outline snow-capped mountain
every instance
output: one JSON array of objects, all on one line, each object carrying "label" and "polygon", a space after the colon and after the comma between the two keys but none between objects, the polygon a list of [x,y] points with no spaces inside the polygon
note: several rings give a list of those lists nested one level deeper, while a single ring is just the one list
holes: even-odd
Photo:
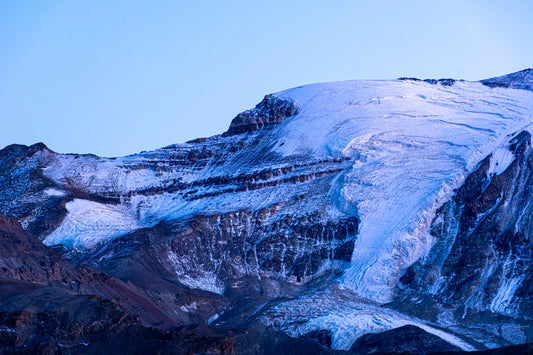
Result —
[{"label": "snow-capped mountain", "polygon": [[30,147],[13,145],[0,151],[0,213],[18,220],[24,229],[75,263],[126,281],[147,293],[173,324],[207,323],[225,327],[268,327],[295,337],[321,336],[332,349],[357,351],[365,334],[391,331],[424,332],[453,349],[474,350],[532,342],[533,295],[532,242],[533,155],[530,132],[533,121],[533,70],[528,70],[478,82],[447,79],[425,80],[410,78],[388,81],[349,81],[306,85],[266,96],[255,108],[238,115],[224,134],[120,158],[54,153],[41,143]]}]

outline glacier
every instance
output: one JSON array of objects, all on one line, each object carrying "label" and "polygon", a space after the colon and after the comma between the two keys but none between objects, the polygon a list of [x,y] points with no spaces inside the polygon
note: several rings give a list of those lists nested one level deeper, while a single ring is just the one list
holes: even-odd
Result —
[{"label": "glacier", "polygon": [[[300,108],[300,114],[280,128],[280,142],[285,143],[276,150],[289,156],[303,151],[318,156],[349,156],[355,163],[345,175],[341,186],[333,186],[332,190],[339,189],[334,204],[341,210],[359,215],[361,226],[350,267],[343,276],[342,284],[360,295],[383,303],[391,300],[394,283],[410,264],[424,256],[432,245],[432,238],[428,233],[429,225],[437,209],[473,170],[481,159],[493,152],[508,151],[505,146],[510,137],[531,125],[533,104],[531,92],[520,90],[492,89],[480,83],[458,81],[453,86],[433,85],[424,81],[357,81],[309,85],[281,92],[276,95],[294,100]],[[512,156],[507,153],[493,173],[504,171]]]},{"label": "glacier", "polygon": [[[511,342],[521,325],[511,324],[505,336],[492,335],[498,330],[474,329],[458,324],[447,309],[438,314],[449,329],[440,329],[438,321],[419,318],[393,309],[399,281],[412,265],[425,260],[435,247],[443,248],[442,256],[432,265],[441,268],[455,245],[458,225],[446,225],[449,240],[437,240],[431,228],[449,218],[438,213],[471,175],[486,165],[487,185],[512,167],[517,157],[510,144],[533,125],[533,80],[529,72],[480,82],[445,80],[424,81],[415,79],[329,82],[307,85],[271,94],[254,109],[239,115],[239,127],[219,135],[124,157],[103,158],[92,155],[57,154],[43,148],[25,161],[25,171],[39,167],[45,186],[38,192],[22,190],[18,201],[0,204],[3,213],[17,210],[17,204],[38,198],[64,208],[64,214],[41,233],[44,244],[62,246],[100,262],[110,259],[121,238],[127,246],[143,244],[136,238],[162,244],[150,251],[181,284],[222,296],[237,291],[251,276],[260,280],[248,287],[271,297],[288,297],[274,304],[262,302],[251,317],[297,337],[321,328],[333,331],[333,348],[346,350],[361,335],[413,324],[465,350],[476,350],[475,342],[465,341],[458,333],[491,347]],[[509,252],[501,272],[496,263],[483,270],[481,286],[464,304],[464,316],[469,308],[512,317],[518,315],[513,301],[524,280],[518,271],[524,261]],[[482,292],[496,272],[504,273],[489,303],[485,304]],[[323,279],[329,291],[310,294],[305,283]],[[447,279],[441,278],[427,289],[429,295],[437,297]],[[476,216],[480,221],[505,202],[501,196],[491,208]],[[211,315],[214,325],[223,324],[229,312],[219,316]],[[36,218],[24,215],[19,218],[28,227]],[[180,307],[183,312],[194,312],[196,303]]]}]

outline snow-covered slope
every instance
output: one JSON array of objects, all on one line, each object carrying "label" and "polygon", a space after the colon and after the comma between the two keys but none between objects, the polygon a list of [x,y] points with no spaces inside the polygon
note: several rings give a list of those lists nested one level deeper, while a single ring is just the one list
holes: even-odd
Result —
[{"label": "snow-covered slope", "polygon": [[[494,176],[502,176],[518,157],[511,147],[513,140],[533,124],[533,98],[531,69],[481,82],[438,80],[348,81],[307,85],[268,95],[256,108],[237,115],[227,133],[121,158],[105,159],[90,155],[58,155],[41,146],[6,148],[0,155],[3,166],[0,184],[6,192],[0,203],[0,211],[15,218],[49,244],[77,249],[77,254],[104,268],[150,253],[165,270],[190,287],[231,295],[246,286],[261,295],[298,297],[306,284],[325,279],[340,293],[352,294],[371,305],[362,312],[396,300],[399,280],[409,267],[430,258],[431,252],[444,247],[431,231],[440,207],[446,204],[486,159],[486,185]],[[377,312],[368,327],[350,335],[333,334],[338,348],[349,348],[356,335],[412,323],[439,333],[424,322],[386,310]],[[521,284],[513,273],[508,279],[509,287],[501,287],[487,300],[496,314],[510,315],[498,300],[510,304],[516,295],[504,291]],[[306,320],[306,329],[320,329],[322,318],[332,330],[335,317],[321,313],[319,318]],[[362,315],[353,310],[353,317],[342,320],[342,327],[360,326]],[[466,350],[471,347],[448,333],[448,338]],[[275,324],[276,312],[267,307],[269,323]],[[309,307],[309,296],[291,302]],[[150,250],[139,251],[146,240],[151,240]],[[455,239],[445,245],[448,255]],[[301,329],[286,328],[298,336]],[[382,321],[388,325],[375,328]]]},{"label": "snow-covered slope", "polygon": [[[425,82],[409,81],[381,81],[316,84],[281,92],[279,96],[293,99],[301,109],[300,114],[280,129],[280,144],[275,150],[286,155],[301,153],[317,156],[342,156],[351,158],[352,165],[332,189],[332,203],[343,212],[354,213],[360,218],[361,224],[350,267],[342,278],[344,285],[371,299],[387,302],[391,300],[391,291],[396,281],[407,266],[426,254],[433,242],[428,230],[435,211],[484,157],[495,151],[509,151],[505,147],[511,136],[528,127],[533,121],[533,96],[531,92],[518,90],[493,89],[476,82],[457,82],[451,86],[433,85]],[[496,169],[502,172],[511,161],[504,154]]]}]

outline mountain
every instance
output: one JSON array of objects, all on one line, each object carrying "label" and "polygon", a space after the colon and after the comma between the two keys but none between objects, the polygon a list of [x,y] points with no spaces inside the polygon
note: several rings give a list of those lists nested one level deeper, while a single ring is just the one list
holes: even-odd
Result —
[{"label": "mountain", "polygon": [[[0,326],[0,341],[16,349],[31,346],[34,334],[49,334],[51,350],[62,336],[25,319],[27,332],[13,340],[20,330],[6,319],[30,308],[39,315],[63,314],[66,330],[76,323],[73,308],[103,315],[100,333],[71,339],[71,352],[94,350],[145,347],[151,338],[161,339],[161,348],[229,353],[334,352],[408,351],[419,352],[489,349],[533,342],[532,201],[533,156],[530,127],[533,122],[533,70],[528,70],[478,82],[406,78],[389,81],[349,81],[306,85],[266,96],[257,106],[236,116],[225,133],[126,157],[102,158],[93,155],[57,154],[41,143],[32,146],[12,145],[0,151],[0,211],[9,228],[0,248],[1,275],[11,298],[3,298],[4,325]],[[14,301],[35,287],[39,289],[22,304]],[[44,293],[58,305],[48,307],[41,302]],[[109,328],[116,339],[101,336]],[[90,306],[84,303],[88,296],[95,297]],[[143,334],[132,343],[130,334]],[[390,343],[390,336],[406,341]]]}]

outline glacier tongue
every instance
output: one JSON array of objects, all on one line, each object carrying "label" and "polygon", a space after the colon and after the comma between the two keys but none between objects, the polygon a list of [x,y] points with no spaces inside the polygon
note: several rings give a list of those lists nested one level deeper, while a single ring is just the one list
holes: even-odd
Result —
[{"label": "glacier tongue", "polygon": [[395,283],[407,267],[426,253],[433,243],[428,229],[436,210],[484,157],[496,150],[500,163],[494,172],[498,172],[510,163],[505,144],[511,135],[530,124],[533,105],[532,92],[489,88],[479,83],[457,82],[452,86],[433,85],[422,82],[402,81],[354,81],[310,85],[285,91],[276,95],[293,99],[301,109],[299,114],[280,127],[278,152],[285,155],[306,154],[317,156],[344,156],[353,159],[353,166],[332,189],[333,203],[343,212],[357,214],[361,222],[359,234],[354,247],[351,265],[342,278],[342,285],[363,296],[379,302],[390,302]]}]

